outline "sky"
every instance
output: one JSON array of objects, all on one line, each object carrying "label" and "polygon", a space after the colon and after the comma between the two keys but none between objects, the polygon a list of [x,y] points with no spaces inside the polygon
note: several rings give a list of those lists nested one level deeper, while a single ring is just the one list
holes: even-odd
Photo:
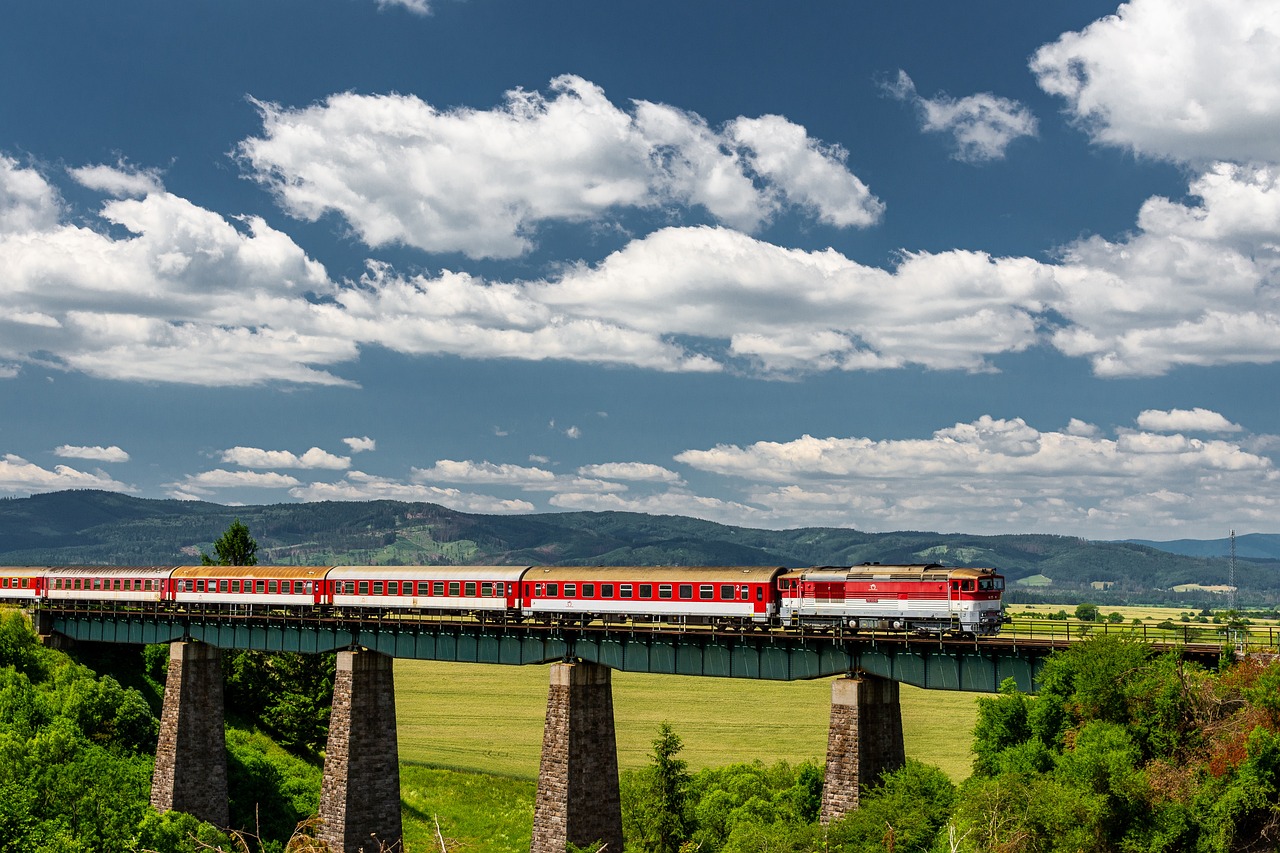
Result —
[{"label": "sky", "polygon": [[1169,539],[1280,531],[1280,2],[1272,0],[1135,0],[1131,3],[561,2],[540,4],[469,0],[226,0],[217,3],[26,1],[0,15],[0,498],[79,488],[232,504],[397,498],[487,514],[611,510],[692,516],[735,525]]}]

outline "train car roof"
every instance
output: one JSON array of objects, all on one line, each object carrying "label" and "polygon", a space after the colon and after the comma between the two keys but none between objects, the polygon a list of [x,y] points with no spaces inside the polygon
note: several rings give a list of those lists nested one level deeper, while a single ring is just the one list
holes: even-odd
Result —
[{"label": "train car roof", "polygon": [[918,580],[927,577],[931,579],[949,578],[972,578],[989,577],[996,573],[996,569],[981,567],[948,567],[938,564],[918,564],[898,565],[865,564],[856,566],[825,566],[791,570],[784,576],[789,579],[809,578],[831,581],[847,579],[888,580]]},{"label": "train car roof", "polygon": [[0,566],[0,575],[15,576],[30,576],[47,574],[51,567],[17,566]]},{"label": "train car roof", "polygon": [[253,566],[185,566],[174,569],[173,579],[226,578],[243,578],[308,579],[312,580],[321,579],[331,570],[329,566],[282,566],[257,565]]},{"label": "train car roof", "polygon": [[46,575],[81,577],[111,577],[166,576],[173,570],[173,566],[132,566],[82,565],[80,566],[53,566],[43,567],[39,570]]},{"label": "train car roof", "polygon": [[330,571],[329,580],[385,579],[394,580],[402,579],[431,581],[436,580],[518,581],[528,567],[524,565],[467,566],[336,566]]},{"label": "train car roof", "polygon": [[784,568],[772,566],[732,566],[728,567],[684,566],[609,566],[563,567],[536,566],[531,568],[525,578],[526,582],[531,581],[642,582],[703,583],[768,583]]}]

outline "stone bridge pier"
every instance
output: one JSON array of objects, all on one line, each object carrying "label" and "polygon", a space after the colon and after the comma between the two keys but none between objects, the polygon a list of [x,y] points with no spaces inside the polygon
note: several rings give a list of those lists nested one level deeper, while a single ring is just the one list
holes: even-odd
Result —
[{"label": "stone bridge pier", "polygon": [[371,651],[360,649],[338,652],[334,692],[324,766],[319,817],[321,823],[319,836],[336,853],[399,851],[402,847],[400,785],[392,657]]},{"label": "stone bridge pier", "polygon": [[567,842],[581,847],[603,841],[611,853],[621,853],[623,846],[610,668],[589,662],[566,662],[552,665],[534,817],[531,853],[564,853]]},{"label": "stone bridge pier", "polygon": [[187,813],[220,827],[229,823],[221,650],[215,646],[197,642],[178,641],[171,644],[163,703],[159,739],[152,781],[151,803],[159,812],[174,810]]},{"label": "stone bridge pier", "polygon": [[861,791],[875,783],[882,773],[898,769],[906,763],[898,682],[864,674],[835,680],[833,684],[825,779],[820,816],[821,823],[825,825],[858,808]]}]

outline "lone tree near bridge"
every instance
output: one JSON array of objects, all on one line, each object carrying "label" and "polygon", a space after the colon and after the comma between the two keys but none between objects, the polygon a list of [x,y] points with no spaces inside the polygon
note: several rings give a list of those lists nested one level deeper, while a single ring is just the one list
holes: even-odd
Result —
[{"label": "lone tree near bridge", "polygon": [[202,552],[201,557],[202,565],[241,566],[257,565],[256,552],[259,544],[250,536],[248,527],[237,518],[213,544],[216,559]]}]

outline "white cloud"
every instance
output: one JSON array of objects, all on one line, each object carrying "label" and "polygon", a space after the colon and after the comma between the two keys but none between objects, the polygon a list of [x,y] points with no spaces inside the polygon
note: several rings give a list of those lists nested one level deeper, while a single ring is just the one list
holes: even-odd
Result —
[{"label": "white cloud", "polygon": [[347,444],[352,454],[356,453],[376,450],[376,440],[365,436],[363,437],[352,437],[344,438],[343,442]]},{"label": "white cloud", "polygon": [[1280,136],[1275,131],[1280,121],[1280,6],[1254,0],[1133,0],[1079,32],[1069,32],[1037,50],[1030,64],[1043,91],[1066,98],[1069,113],[1100,143],[1119,146],[1153,157],[1185,161],[1231,160],[1280,162]]},{"label": "white cloud", "polygon": [[60,199],[55,189],[34,169],[24,168],[11,158],[0,155],[0,236],[7,234],[21,234],[50,228],[57,223],[61,210]]},{"label": "white cloud", "polygon": [[1157,432],[1197,432],[1230,433],[1240,432],[1244,429],[1239,425],[1231,422],[1219,413],[1198,407],[1193,409],[1145,410],[1138,415],[1136,422],[1141,429]]},{"label": "white cloud", "polygon": [[1280,476],[1271,460],[1245,448],[1245,443],[1145,432],[1121,432],[1115,439],[1092,433],[1076,420],[1070,430],[1041,432],[1020,419],[984,418],[957,424],[922,439],[818,438],[806,435],[792,441],[720,446],[681,453],[675,459],[700,470],[745,481],[745,502],[761,508],[771,526],[832,524],[874,530],[911,528],[992,533],[1022,530],[1103,537],[1153,535],[1174,530],[1185,536],[1206,536],[1227,525],[1266,527],[1280,508]]},{"label": "white cloud", "polygon": [[745,504],[678,491],[669,491],[664,493],[633,497],[609,493],[601,494],[567,492],[555,495],[548,501],[554,506],[566,510],[605,512],[609,511],[646,513],[656,515],[680,515],[728,524],[753,525],[768,525],[772,515],[757,508]]},{"label": "white cloud", "polygon": [[561,476],[541,468],[465,460],[439,460],[430,468],[411,468],[411,479],[421,482],[448,482],[519,488],[526,491],[574,491],[594,493],[626,491],[625,485],[590,478]]},{"label": "white cloud", "polygon": [[138,169],[122,163],[116,166],[97,165],[68,169],[69,174],[80,184],[90,189],[116,197],[141,197],[165,191],[158,172],[152,170]]},{"label": "white cloud", "polygon": [[65,458],[72,458],[113,463],[127,462],[130,458],[129,454],[117,446],[104,447],[100,446],[83,446],[61,445],[54,450],[55,455]]},{"label": "white cloud", "polygon": [[919,95],[912,80],[905,71],[899,70],[896,80],[884,87],[894,98],[913,104],[919,114],[922,131],[951,134],[957,146],[953,156],[959,160],[972,163],[1003,159],[1007,148],[1016,138],[1037,136],[1037,121],[1028,108],[1019,102],[989,93],[981,93],[956,99],[943,94],[929,98]]},{"label": "white cloud", "polygon": [[269,469],[276,468],[343,470],[350,466],[351,458],[334,455],[317,447],[312,447],[299,456],[289,451],[266,450],[248,447],[236,446],[222,452],[221,461],[249,468]]},{"label": "white cloud", "polygon": [[619,480],[671,484],[683,484],[680,476],[675,472],[661,466],[649,463],[631,462],[617,462],[581,466],[577,472],[583,476]]},{"label": "white cloud", "polygon": [[[638,238],[594,264],[570,264],[543,279],[507,283],[458,272],[405,276],[373,261],[359,280],[336,283],[288,237],[254,218],[228,219],[163,191],[104,203],[98,227],[48,222],[17,197],[0,197],[0,219],[18,210],[37,230],[0,234],[0,268],[7,270],[0,301],[0,375],[10,377],[25,363],[116,379],[232,386],[276,382],[351,385],[330,371],[372,345],[409,355],[448,354],[464,358],[554,359],[673,372],[733,371],[764,376],[913,367],[986,372],[998,356],[1046,345],[1090,362],[1101,376],[1155,375],[1182,365],[1270,363],[1280,359],[1280,168],[1218,165],[1191,181],[1192,202],[1153,197],[1142,206],[1135,231],[1121,239],[1085,238],[1062,248],[1056,262],[964,251],[902,253],[891,268],[863,265],[835,251],[790,250],[723,227],[667,227]],[[25,187],[23,199],[57,199],[41,175],[7,162],[0,172]]]},{"label": "white cloud", "polygon": [[387,9],[399,7],[415,14],[425,16],[431,14],[431,8],[428,0],[377,0],[378,9]]},{"label": "white cloud", "polygon": [[574,425],[564,430],[564,435],[571,439],[577,439],[581,437],[582,431],[578,426]]},{"label": "white cloud", "polygon": [[63,465],[57,465],[51,470],[42,468],[16,455],[4,454],[0,459],[0,491],[38,493],[72,489],[96,489],[123,492],[133,492],[133,488],[115,480],[102,471],[88,473]]},{"label": "white cloud", "polygon": [[262,102],[263,135],[242,141],[238,155],[292,215],[309,221],[336,211],[370,247],[399,243],[434,252],[459,251],[473,257],[515,257],[530,250],[538,224],[555,220],[579,222],[603,219],[622,209],[698,204],[723,223],[749,230],[762,226],[787,201],[836,226],[872,224],[884,207],[845,166],[845,152],[810,139],[804,129],[778,116],[737,120],[718,133],[700,117],[669,106],[638,101],[631,114],[613,105],[597,85],[567,74],[551,81],[549,96],[518,89],[508,92],[504,103],[489,111],[460,108],[443,111],[412,96],[337,94],[318,105],[294,109]]},{"label": "white cloud", "polygon": [[300,481],[290,475],[273,472],[231,471],[223,469],[215,469],[187,476],[183,480],[169,485],[173,492],[189,495],[207,495],[217,490],[224,489],[256,488],[269,489],[291,488],[300,485]]},{"label": "white cloud", "polygon": [[330,483],[310,483],[290,489],[291,496],[306,501],[349,501],[381,499],[436,503],[459,511],[481,513],[525,513],[534,511],[535,506],[527,501],[516,499],[504,499],[483,495],[465,493],[455,489],[443,489],[438,487],[404,483],[352,470],[341,481]]}]

